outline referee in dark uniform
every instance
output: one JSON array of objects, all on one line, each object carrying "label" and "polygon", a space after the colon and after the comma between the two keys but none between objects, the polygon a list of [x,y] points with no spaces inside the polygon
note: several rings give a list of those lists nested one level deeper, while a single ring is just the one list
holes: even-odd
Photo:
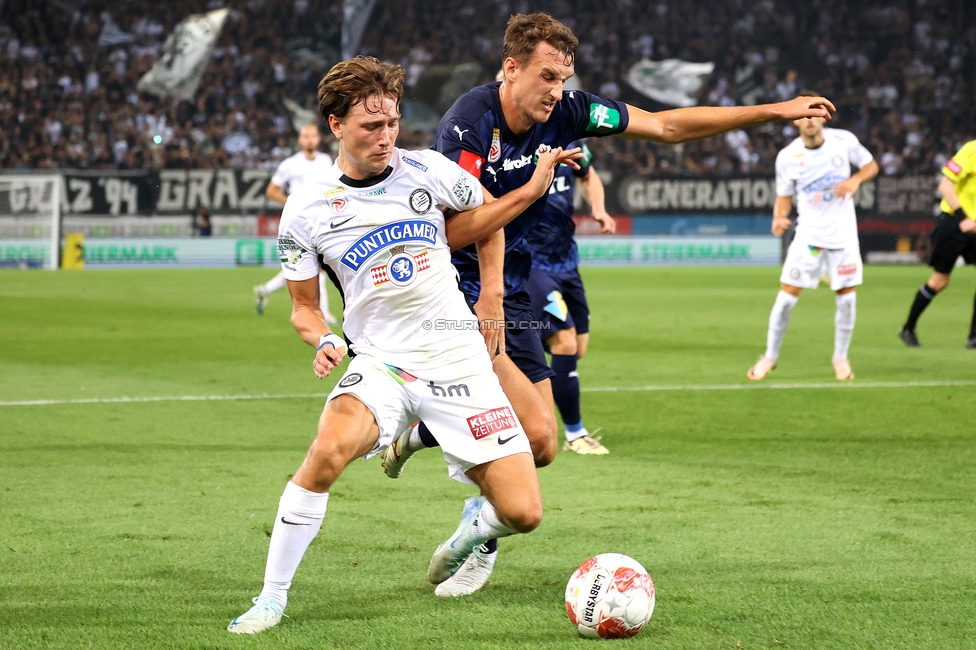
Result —
[{"label": "referee in dark uniform", "polygon": [[[912,304],[908,319],[899,332],[899,336],[908,347],[920,347],[916,331],[917,320],[934,297],[948,286],[951,273],[959,256],[968,264],[976,264],[976,139],[967,143],[947,162],[942,171],[944,176],[938,188],[943,198],[940,206],[943,213],[939,218],[932,235],[932,246],[929,264],[934,270],[928,282],[919,289]],[[974,312],[966,348],[976,349],[976,299],[974,299]]]}]

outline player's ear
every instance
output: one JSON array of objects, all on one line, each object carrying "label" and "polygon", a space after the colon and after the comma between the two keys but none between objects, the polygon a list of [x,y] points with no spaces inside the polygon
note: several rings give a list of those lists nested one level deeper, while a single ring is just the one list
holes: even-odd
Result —
[{"label": "player's ear", "polygon": [[500,73],[503,81],[514,76],[519,67],[518,63],[514,57],[507,57],[503,63]]},{"label": "player's ear", "polygon": [[341,125],[341,121],[338,117],[333,114],[330,114],[328,120],[329,127],[332,133],[336,139],[340,140],[342,139],[340,127]]}]

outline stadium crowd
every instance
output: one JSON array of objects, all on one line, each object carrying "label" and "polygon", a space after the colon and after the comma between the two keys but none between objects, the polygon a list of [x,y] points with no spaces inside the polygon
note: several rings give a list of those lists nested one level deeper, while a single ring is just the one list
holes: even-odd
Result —
[{"label": "stadium crowd", "polygon": [[[816,0],[799,4],[778,0],[651,1],[615,0],[597,4],[575,0],[493,0],[476,4],[466,0],[378,0],[359,50],[405,66],[411,86],[439,64],[476,63],[482,82],[493,78],[500,61],[504,24],[511,13],[544,10],[571,26],[581,40],[576,67],[581,88],[657,110],[663,109],[627,86],[625,72],[640,59],[678,58],[716,63],[698,99],[705,105],[751,104],[789,98],[807,86],[833,99],[839,108],[838,126],[852,130],[878,158],[883,174],[936,172],[948,156],[976,132],[976,7],[967,0]],[[173,26],[188,15],[224,6],[221,0],[177,0],[173,2],[72,0],[7,0],[0,10],[0,162],[3,168],[188,168],[222,166],[272,168],[292,151],[296,133],[285,99],[314,110],[316,82],[338,56],[342,7],[338,0],[244,0],[229,3],[231,11],[194,101],[182,101],[136,92],[136,81],[150,68]],[[591,144],[601,167],[619,174],[677,175],[771,173],[777,151],[797,134],[791,125],[781,123],[678,147],[605,139]],[[413,130],[402,135],[402,146],[429,145],[430,132]]]}]

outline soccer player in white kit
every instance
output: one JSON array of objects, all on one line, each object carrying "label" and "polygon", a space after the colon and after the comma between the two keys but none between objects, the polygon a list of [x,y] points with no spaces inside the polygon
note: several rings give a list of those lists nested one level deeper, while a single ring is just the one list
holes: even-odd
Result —
[{"label": "soccer player in white kit", "polygon": [[[404,74],[402,68],[367,56],[337,63],[319,84],[320,110],[340,144],[337,164],[315,182],[305,184],[288,198],[279,228],[278,250],[293,302],[292,323],[305,342],[317,349],[312,369],[323,378],[341,363],[349,345],[354,356],[326,403],[313,444],[281,496],[272,534],[263,587],[252,608],[229,624],[229,632],[255,634],[281,622],[290,584],[305,551],[322,524],[331,486],[354,458],[378,454],[410,423],[423,418],[442,448],[452,479],[479,485],[483,495],[467,499],[460,526],[434,553],[427,576],[435,584],[450,578],[476,546],[492,538],[532,531],[542,519],[542,502],[529,441],[497,379],[477,320],[459,290],[449,248],[481,241],[547,193],[557,164],[574,164],[580,150],[556,150],[540,155],[536,172],[524,186],[495,201],[482,189],[478,180],[438,152],[395,149]],[[344,340],[330,331],[317,304],[319,258],[333,272],[344,294]],[[442,209],[460,213],[446,222]]]},{"label": "soccer player in white kit", "polygon": [[[835,345],[832,362],[837,380],[849,380],[855,377],[847,357],[856,318],[856,287],[863,282],[863,268],[857,231],[854,196],[860,184],[875,177],[880,169],[871,154],[850,131],[824,128],[825,120],[819,116],[794,120],[801,135],[779,152],[776,161],[776,190],[772,234],[781,237],[789,227],[793,198],[796,194],[798,216],[795,238],[789,247],[780,280],[781,287],[770,315],[766,352],[746,374],[750,380],[762,380],[776,367],[780,350],[794,308],[802,288],[816,289],[825,273],[829,275],[831,289],[836,292]],[[858,168],[858,173],[851,174],[851,166]],[[804,96],[816,96],[805,91]]]},{"label": "soccer player in white kit", "polygon": [[[314,124],[307,124],[300,129],[298,139],[300,151],[280,162],[266,189],[266,196],[273,201],[285,203],[289,194],[293,193],[304,183],[320,176],[333,165],[332,157],[318,150],[321,142],[321,138],[318,126]],[[262,315],[270,295],[286,286],[284,274],[280,272],[264,284],[255,286],[253,290],[256,311]],[[337,324],[337,319],[330,313],[325,281],[326,277],[324,273],[320,275],[320,305],[323,313],[330,324]]]}]

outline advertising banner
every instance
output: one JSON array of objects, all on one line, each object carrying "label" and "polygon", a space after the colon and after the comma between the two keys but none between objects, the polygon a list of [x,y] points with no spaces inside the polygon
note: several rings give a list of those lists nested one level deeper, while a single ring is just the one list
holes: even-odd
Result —
[{"label": "advertising banner", "polygon": [[768,236],[764,237],[578,237],[577,242],[581,265],[622,265],[633,266],[658,265],[776,265],[780,263],[780,238]]}]

